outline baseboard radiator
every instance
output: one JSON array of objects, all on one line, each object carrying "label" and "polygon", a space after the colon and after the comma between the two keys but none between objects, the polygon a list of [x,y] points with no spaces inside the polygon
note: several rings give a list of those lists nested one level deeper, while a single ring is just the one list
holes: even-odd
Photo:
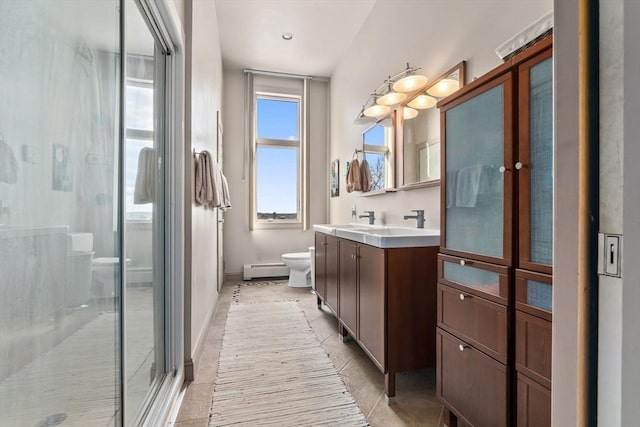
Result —
[{"label": "baseboard radiator", "polygon": [[243,264],[243,280],[251,280],[257,278],[264,278],[289,277],[289,268],[283,263],[263,263],[261,264]]}]

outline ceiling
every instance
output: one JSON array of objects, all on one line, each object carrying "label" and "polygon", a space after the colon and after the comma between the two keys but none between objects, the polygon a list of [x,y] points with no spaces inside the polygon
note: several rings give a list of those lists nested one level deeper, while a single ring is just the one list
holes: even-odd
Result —
[{"label": "ceiling", "polygon": [[[376,0],[216,0],[216,6],[222,55],[224,67],[230,69],[242,69],[246,68],[318,76],[330,76],[358,33],[374,5]],[[286,41],[281,37],[284,32],[294,33],[294,40]]]}]

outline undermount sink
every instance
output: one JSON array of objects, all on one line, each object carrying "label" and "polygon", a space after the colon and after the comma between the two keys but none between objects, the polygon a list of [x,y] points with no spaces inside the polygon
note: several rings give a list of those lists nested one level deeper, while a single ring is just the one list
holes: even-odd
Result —
[{"label": "undermount sink", "polygon": [[323,225],[313,225],[314,230],[346,239],[381,248],[419,247],[430,246],[439,246],[440,242],[440,230],[411,228],[398,226],[381,226],[362,224],[355,224],[339,225],[323,224]]}]

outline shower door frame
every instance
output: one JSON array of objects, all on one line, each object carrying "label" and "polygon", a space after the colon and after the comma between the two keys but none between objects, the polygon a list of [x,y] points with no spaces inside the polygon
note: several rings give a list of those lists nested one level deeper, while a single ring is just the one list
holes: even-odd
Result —
[{"label": "shower door frame", "polygon": [[[164,375],[159,384],[147,398],[136,424],[146,426],[165,425],[175,414],[184,379],[183,285],[184,271],[184,219],[182,210],[184,195],[182,183],[184,172],[184,82],[185,52],[180,20],[172,0],[135,0],[139,10],[157,40],[162,44],[164,49],[164,87],[159,91],[164,98],[163,121],[160,127],[163,131],[164,209],[164,289],[165,295],[164,318]],[[123,160],[126,137],[125,121],[126,61],[127,54],[125,25],[126,13],[126,0],[120,0],[120,60],[119,139],[119,198],[122,206],[119,213],[119,238],[120,266],[126,258],[125,245],[125,202]],[[126,339],[126,269],[121,267],[120,272],[120,375],[120,406],[118,425],[124,425],[127,388],[126,359],[127,344]]]}]

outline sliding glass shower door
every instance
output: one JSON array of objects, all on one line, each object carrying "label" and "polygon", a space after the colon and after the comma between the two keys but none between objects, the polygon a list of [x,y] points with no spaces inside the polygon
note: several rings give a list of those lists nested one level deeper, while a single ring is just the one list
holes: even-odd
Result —
[{"label": "sliding glass shower door", "polygon": [[124,307],[125,365],[126,378],[125,399],[125,425],[136,425],[143,416],[165,374],[164,349],[165,270],[164,265],[165,250],[164,227],[164,125],[165,49],[150,27],[142,11],[134,0],[127,0],[125,4],[126,16],[125,22],[126,48],[124,120],[125,128],[124,148],[125,202],[125,248],[126,259]]},{"label": "sliding glass shower door", "polygon": [[176,371],[180,356],[179,309],[175,299],[177,284],[170,281],[172,248],[167,244],[172,214],[168,200],[168,146],[168,92],[171,64],[166,41],[160,35],[161,22],[151,17],[150,0],[0,0],[0,426],[134,426],[154,415],[158,400],[167,398],[169,380],[181,381]]}]

